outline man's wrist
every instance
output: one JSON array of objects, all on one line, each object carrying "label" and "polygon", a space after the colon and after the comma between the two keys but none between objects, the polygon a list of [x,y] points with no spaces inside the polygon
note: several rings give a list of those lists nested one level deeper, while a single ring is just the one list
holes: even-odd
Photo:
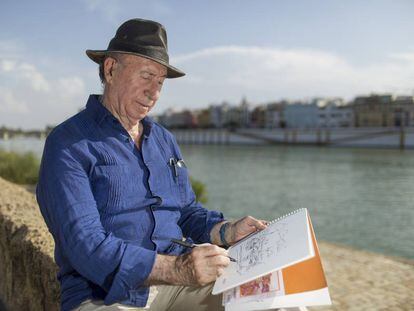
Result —
[{"label": "man's wrist", "polygon": [[227,248],[230,246],[229,239],[229,229],[228,231],[230,224],[231,226],[230,222],[227,221],[222,224],[219,230],[219,234],[220,240],[221,245],[222,245]]},{"label": "man's wrist", "polygon": [[176,256],[157,254],[155,262],[152,270],[150,274],[145,283],[145,285],[182,285],[181,274],[180,268],[182,264],[180,256]]},{"label": "man's wrist", "polygon": [[[223,246],[227,247],[233,244],[234,244],[233,226],[233,222],[228,220],[217,223],[212,230],[210,235],[211,237],[211,243],[216,245]],[[224,234],[224,241],[223,239],[220,235],[220,230],[222,235]]]},{"label": "man's wrist", "polygon": [[221,227],[226,221],[221,221],[215,224],[210,232],[210,240],[211,244],[212,244],[220,246],[221,244],[219,231]]},{"label": "man's wrist", "polygon": [[226,241],[231,245],[233,245],[235,243],[234,228],[234,223],[235,222],[231,221],[226,229],[226,233],[225,238],[226,236]]}]

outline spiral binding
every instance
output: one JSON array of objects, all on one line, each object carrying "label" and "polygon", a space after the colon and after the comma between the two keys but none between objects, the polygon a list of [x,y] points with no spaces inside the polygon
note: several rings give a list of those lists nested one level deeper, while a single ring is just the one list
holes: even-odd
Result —
[{"label": "spiral binding", "polygon": [[277,222],[286,218],[299,212],[304,210],[308,210],[305,208],[300,208],[298,209],[293,211],[289,213],[279,217],[275,219],[268,223],[268,225],[271,225]]}]

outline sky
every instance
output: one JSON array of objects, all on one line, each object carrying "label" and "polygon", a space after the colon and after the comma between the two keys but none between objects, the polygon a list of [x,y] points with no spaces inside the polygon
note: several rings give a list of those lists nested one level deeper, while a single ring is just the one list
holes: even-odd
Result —
[{"label": "sky", "polygon": [[121,23],[135,17],[157,20],[167,28],[170,63],[186,72],[186,77],[165,81],[161,96],[152,112],[161,114],[166,108],[196,109],[223,102],[238,104],[244,96],[254,106],[284,99],[305,100],[315,97],[341,97],[348,101],[357,96],[375,93],[390,93],[398,95],[414,95],[414,0],[377,1],[343,0],[257,0],[212,0],[206,1],[172,0],[168,1],[114,0],[30,1],[0,0],[0,126],[28,129],[42,128],[60,123],[83,108],[89,95],[102,92],[97,65],[88,59],[85,53],[85,49],[105,49]]}]

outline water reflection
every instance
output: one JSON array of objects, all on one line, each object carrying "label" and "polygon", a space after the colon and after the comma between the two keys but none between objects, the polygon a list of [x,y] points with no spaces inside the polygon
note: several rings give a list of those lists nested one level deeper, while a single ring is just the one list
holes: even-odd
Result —
[{"label": "water reflection", "polygon": [[[206,184],[208,192],[208,207],[222,210],[229,217],[238,217],[249,214],[266,219],[271,219],[298,208],[307,207],[310,211],[318,239],[341,243],[360,248],[414,259],[414,212],[413,203],[414,167],[414,151],[334,148],[302,147],[261,146],[230,146],[204,145],[202,146],[182,146],[182,152],[192,175]],[[44,141],[33,139],[17,139],[8,141],[0,141],[0,148],[22,152],[32,151],[40,156],[43,148]]]}]

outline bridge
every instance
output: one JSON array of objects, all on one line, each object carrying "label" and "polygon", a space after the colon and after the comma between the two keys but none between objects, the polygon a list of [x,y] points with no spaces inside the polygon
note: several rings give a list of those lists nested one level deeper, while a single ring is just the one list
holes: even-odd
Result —
[{"label": "bridge", "polygon": [[6,140],[23,137],[31,137],[39,139],[44,139],[50,132],[53,128],[54,127],[47,127],[46,129],[42,130],[29,130],[13,129],[9,129],[5,127],[1,127],[0,130],[0,139],[5,140]]}]

